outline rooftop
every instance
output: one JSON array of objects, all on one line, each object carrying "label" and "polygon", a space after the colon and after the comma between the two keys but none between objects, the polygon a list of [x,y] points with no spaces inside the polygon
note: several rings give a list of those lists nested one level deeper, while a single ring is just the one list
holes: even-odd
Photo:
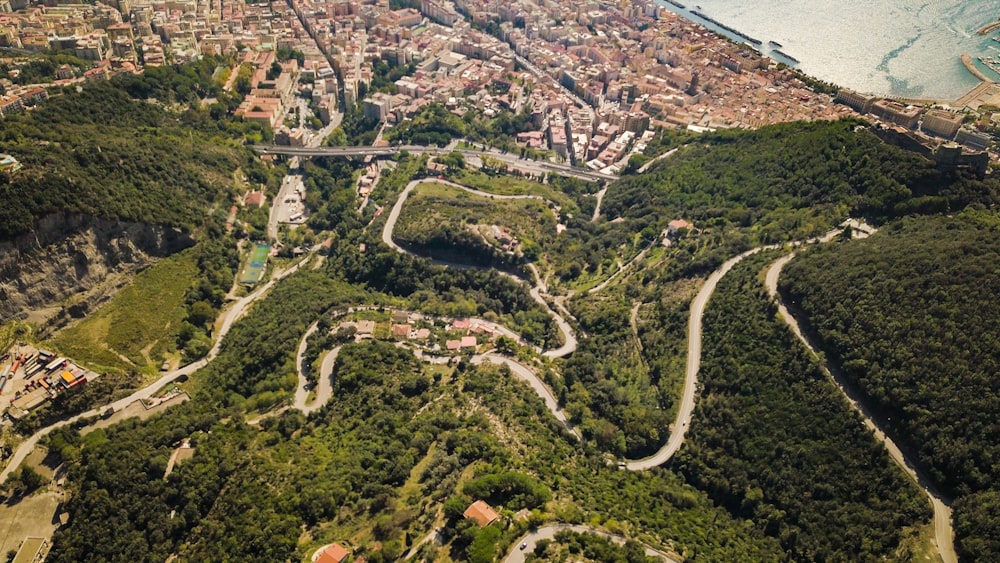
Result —
[{"label": "rooftop", "polygon": [[468,507],[462,516],[475,520],[480,527],[486,526],[498,519],[499,516],[492,507],[482,500],[477,500]]}]

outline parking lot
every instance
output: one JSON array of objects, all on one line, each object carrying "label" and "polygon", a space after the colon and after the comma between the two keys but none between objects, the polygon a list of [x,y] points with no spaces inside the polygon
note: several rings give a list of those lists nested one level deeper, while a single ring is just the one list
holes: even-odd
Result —
[{"label": "parking lot", "polygon": [[278,224],[287,224],[296,225],[304,223],[308,218],[303,200],[305,196],[305,189],[301,175],[295,174],[288,174],[284,178],[280,189],[273,202],[268,224],[268,236],[273,241],[277,241]]}]

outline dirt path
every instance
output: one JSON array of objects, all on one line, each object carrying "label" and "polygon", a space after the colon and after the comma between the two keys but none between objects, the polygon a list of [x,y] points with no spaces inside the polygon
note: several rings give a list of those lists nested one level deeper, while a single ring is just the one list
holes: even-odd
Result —
[{"label": "dirt path", "polygon": [[[625,545],[627,538],[590,527],[581,525],[559,524],[551,524],[541,527],[518,539],[502,561],[506,563],[524,563],[527,554],[533,553],[538,541],[545,539],[552,540],[558,532],[567,530],[579,533],[592,533],[603,537],[619,545]],[[681,563],[683,558],[654,548],[646,544],[642,544],[647,556],[661,559],[670,563]],[[525,546],[522,550],[521,545]]]},{"label": "dirt path", "polygon": [[598,285],[588,290],[587,293],[591,294],[603,291],[612,282],[616,279],[633,265],[644,257],[653,247],[659,239],[657,238],[635,256],[628,262],[621,266],[610,276]]},{"label": "dirt path", "polygon": [[632,333],[640,353],[643,351],[643,345],[638,332],[638,315],[642,302],[640,301],[636,301],[633,306],[630,312],[629,322]]},{"label": "dirt path", "polygon": [[599,219],[602,204],[604,197],[607,193],[608,187],[606,184],[602,189],[597,192],[596,197],[596,203],[594,211],[591,218],[591,222],[595,222]]}]

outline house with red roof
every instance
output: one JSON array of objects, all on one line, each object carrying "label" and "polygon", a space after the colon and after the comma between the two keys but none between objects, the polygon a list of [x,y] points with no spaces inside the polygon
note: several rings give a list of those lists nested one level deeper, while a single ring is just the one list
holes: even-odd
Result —
[{"label": "house with red roof", "polygon": [[463,514],[464,518],[469,518],[475,520],[480,527],[484,527],[497,520],[499,516],[492,507],[482,500],[477,500],[469,506]]},{"label": "house with red roof", "polygon": [[405,340],[408,339],[411,331],[411,326],[408,324],[394,324],[392,327],[392,334],[395,339]]},{"label": "house with red roof", "polygon": [[333,543],[323,548],[314,555],[312,559],[313,563],[342,563],[347,560],[349,553],[344,547],[336,543]]},{"label": "house with red roof", "polygon": [[246,197],[244,202],[246,206],[251,207],[262,207],[264,202],[264,197],[262,192],[258,191],[251,191]]}]

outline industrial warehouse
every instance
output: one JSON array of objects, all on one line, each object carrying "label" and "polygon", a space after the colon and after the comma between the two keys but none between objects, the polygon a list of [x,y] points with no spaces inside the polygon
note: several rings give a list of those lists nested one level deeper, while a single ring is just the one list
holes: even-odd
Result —
[{"label": "industrial warehouse", "polygon": [[75,364],[69,359],[45,350],[23,345],[15,345],[0,356],[0,412],[13,420],[20,420],[41,405],[65,392],[71,392],[80,385],[99,376]]}]

